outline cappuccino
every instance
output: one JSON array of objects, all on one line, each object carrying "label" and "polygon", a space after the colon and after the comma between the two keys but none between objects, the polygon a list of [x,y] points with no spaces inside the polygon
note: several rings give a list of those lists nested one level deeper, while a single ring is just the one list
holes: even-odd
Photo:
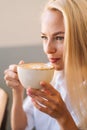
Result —
[{"label": "cappuccino", "polygon": [[48,64],[44,63],[29,63],[25,64],[22,64],[17,66],[17,70],[19,79],[24,88],[29,88],[29,87],[38,89],[42,87],[40,85],[40,81],[42,81],[51,82],[54,72],[54,68],[51,64],[47,63]]},{"label": "cappuccino", "polygon": [[26,64],[19,65],[17,66],[22,67],[26,69],[30,69],[41,70],[47,70],[55,68],[50,64],[49,63],[45,64],[47,63],[28,63]]}]

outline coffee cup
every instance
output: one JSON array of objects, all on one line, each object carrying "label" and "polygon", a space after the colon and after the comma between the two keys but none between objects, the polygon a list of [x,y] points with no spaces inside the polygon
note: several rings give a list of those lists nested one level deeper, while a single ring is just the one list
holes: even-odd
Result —
[{"label": "coffee cup", "polygon": [[54,68],[51,64],[47,63],[25,63],[27,64],[22,64],[17,66],[18,77],[20,82],[23,86],[23,87],[27,89],[27,88],[31,87],[32,88],[39,89],[41,88],[40,83],[40,81],[45,81],[49,83],[49,81],[50,83],[53,77],[54,72]]}]

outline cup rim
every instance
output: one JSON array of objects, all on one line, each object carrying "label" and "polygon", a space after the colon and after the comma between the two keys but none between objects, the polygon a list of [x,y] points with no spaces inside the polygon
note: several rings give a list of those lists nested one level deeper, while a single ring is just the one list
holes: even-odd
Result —
[{"label": "cup rim", "polygon": [[[16,66],[22,68],[26,69],[30,69],[31,71],[31,69],[36,70],[47,70],[45,69],[50,70],[54,69],[54,67],[51,63],[37,62],[32,62],[28,63],[19,64]],[[37,64],[39,65],[43,65],[40,67],[38,67]],[[27,68],[23,66],[26,65],[27,65]],[[30,66],[32,67],[28,67],[28,65]],[[45,67],[42,66],[45,65]],[[36,66],[35,67],[35,65],[36,65]]]}]

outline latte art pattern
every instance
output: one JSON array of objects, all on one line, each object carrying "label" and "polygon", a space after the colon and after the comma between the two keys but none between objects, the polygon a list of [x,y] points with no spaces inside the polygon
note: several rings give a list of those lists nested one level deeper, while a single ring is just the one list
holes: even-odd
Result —
[{"label": "latte art pattern", "polygon": [[30,63],[26,64],[19,65],[17,66],[22,67],[26,69],[28,68],[29,69],[42,70],[54,69],[54,68],[51,64],[47,63]]}]

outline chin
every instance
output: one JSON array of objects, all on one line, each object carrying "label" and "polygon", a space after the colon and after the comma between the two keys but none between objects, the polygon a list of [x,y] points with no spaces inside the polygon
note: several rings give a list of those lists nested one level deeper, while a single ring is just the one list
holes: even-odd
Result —
[{"label": "chin", "polygon": [[63,66],[57,65],[53,65],[55,70],[58,71],[63,70],[65,68]]}]

